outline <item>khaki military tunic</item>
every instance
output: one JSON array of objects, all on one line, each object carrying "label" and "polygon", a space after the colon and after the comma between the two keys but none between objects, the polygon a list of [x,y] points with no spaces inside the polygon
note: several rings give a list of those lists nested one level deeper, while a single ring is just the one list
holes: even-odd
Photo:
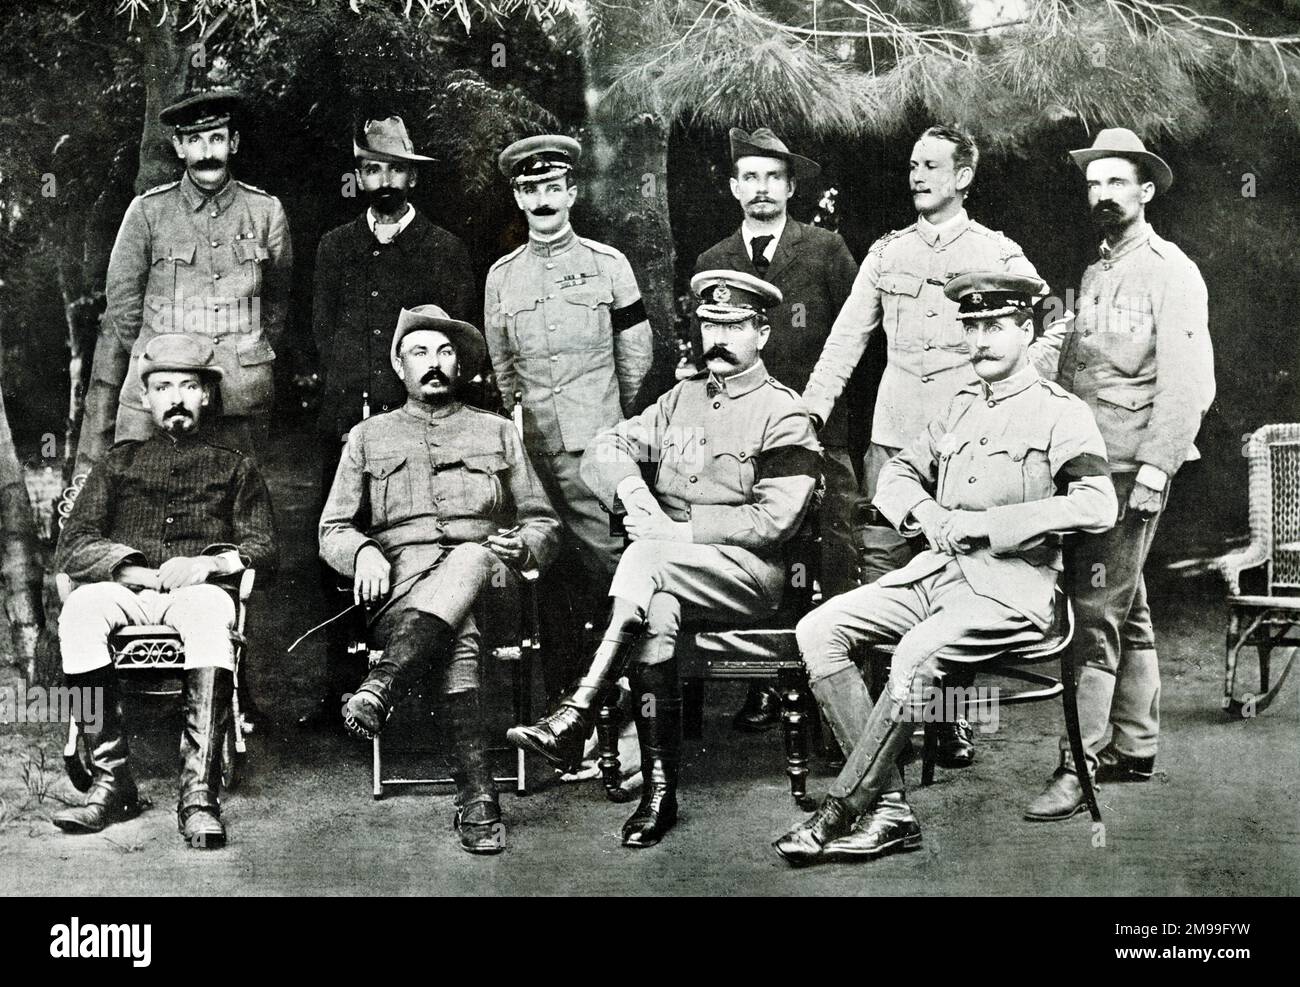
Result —
[{"label": "khaki military tunic", "polygon": [[872,333],[879,328],[886,332],[888,361],[877,395],[871,443],[896,449],[908,445],[961,389],[978,381],[970,362],[956,302],[946,298],[942,288],[952,277],[973,271],[1003,271],[1037,277],[1036,270],[1013,240],[962,215],[954,225],[931,226],[924,220],[876,240],[864,260],[851,293],[840,312],[803,395],[809,411],[825,422],[865,349]]},{"label": "khaki military tunic", "polygon": [[675,386],[642,414],[598,435],[583,457],[582,476],[607,508],[617,508],[617,489],[624,480],[641,475],[641,464],[654,464],[652,492],[671,520],[689,523],[691,542],[637,540],[623,553],[609,593],[637,603],[648,616],[647,634],[638,642],[633,660],[658,662],[671,656],[683,603],[693,616],[749,622],[778,607],[785,578],[782,544],[797,531],[809,507],[820,469],[820,450],[805,409],[795,393],[768,375],[761,361],[748,370],[719,382],[705,373]]},{"label": "khaki military tunic", "polygon": [[[274,348],[286,325],[292,252],[288,223],[280,200],[255,187],[232,179],[215,195],[205,195],[188,177],[151,190],[133,200],[126,213],[111,254],[106,284],[106,307],[103,335],[118,345],[97,347],[91,389],[111,388],[117,400],[116,439],[147,438],[153,425],[140,393],[139,359],[149,339],[161,333],[183,332],[203,335],[213,343],[217,364],[225,371],[221,386],[223,414],[233,418],[268,414],[272,406]],[[107,432],[107,405],[87,397],[87,429]]]}]

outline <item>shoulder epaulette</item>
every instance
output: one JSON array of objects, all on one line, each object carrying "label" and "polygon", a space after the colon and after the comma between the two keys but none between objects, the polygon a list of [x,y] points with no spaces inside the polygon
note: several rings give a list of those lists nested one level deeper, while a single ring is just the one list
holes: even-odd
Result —
[{"label": "shoulder epaulette", "polygon": [[526,248],[527,244],[525,243],[516,248],[509,253],[501,257],[490,266],[489,271],[493,270],[516,257]]},{"label": "shoulder epaulette", "polygon": [[891,231],[877,239],[870,247],[868,253],[879,251],[892,240],[916,229],[916,224],[914,223],[901,229]]},{"label": "shoulder epaulette", "polygon": [[149,189],[140,194],[143,197],[151,196],[174,188],[181,184],[179,180],[162,184]]},{"label": "shoulder epaulette", "polygon": [[766,383],[770,384],[780,390],[785,392],[796,400],[801,400],[801,396],[791,388],[778,380],[769,374],[766,379]]},{"label": "shoulder epaulette", "polygon": [[128,438],[115,441],[109,450],[110,452],[115,450],[122,449],[141,444],[144,440],[137,438]]},{"label": "shoulder epaulette", "polygon": [[578,241],[596,252],[609,256],[616,257],[622,257],[623,255],[617,248],[581,236],[577,236]]},{"label": "shoulder epaulette", "polygon": [[497,419],[495,420],[510,422],[513,426],[513,421],[511,417],[503,413],[468,404],[462,405],[466,410]]},{"label": "shoulder epaulette", "polygon": [[1001,243],[1003,250],[1002,260],[1004,261],[1014,256],[1023,255],[1023,248],[1015,241],[1000,230],[994,230],[972,219],[969,228],[990,238]]},{"label": "shoulder epaulette", "polygon": [[236,180],[236,184],[246,190],[267,197],[273,197],[270,193],[265,190],[239,180]]}]

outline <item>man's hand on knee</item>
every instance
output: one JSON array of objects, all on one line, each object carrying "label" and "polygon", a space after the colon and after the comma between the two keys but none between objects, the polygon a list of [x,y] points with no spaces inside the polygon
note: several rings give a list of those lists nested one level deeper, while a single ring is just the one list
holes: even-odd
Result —
[{"label": "man's hand on knee", "polygon": [[949,512],[941,527],[942,532],[953,554],[966,554],[981,545],[989,542],[990,534],[987,517],[983,512],[975,511],[956,510]]},{"label": "man's hand on knee", "polygon": [[124,565],[117,569],[114,576],[116,582],[133,588],[156,589],[160,588],[159,570],[144,566],[136,565]]},{"label": "man's hand on knee", "polygon": [[495,535],[488,536],[486,546],[494,554],[504,563],[516,569],[522,569],[527,559],[527,547],[523,540],[517,532],[512,530]]},{"label": "man's hand on knee", "polygon": [[373,603],[385,597],[389,593],[391,566],[380,549],[373,545],[366,545],[361,549],[356,558],[353,593],[354,603]]},{"label": "man's hand on knee", "polygon": [[164,562],[158,569],[158,587],[164,591],[170,591],[206,582],[220,568],[215,556],[198,556],[196,557],[175,557]]},{"label": "man's hand on knee", "polygon": [[657,514],[628,514],[625,520],[625,529],[633,541],[644,539],[662,541],[692,542],[691,525],[687,522],[674,522],[661,512]]},{"label": "man's hand on knee", "polygon": [[927,501],[914,508],[911,512],[912,516],[920,526],[931,550],[954,556],[957,552],[950,543],[946,530],[950,512],[942,508],[934,501]]}]

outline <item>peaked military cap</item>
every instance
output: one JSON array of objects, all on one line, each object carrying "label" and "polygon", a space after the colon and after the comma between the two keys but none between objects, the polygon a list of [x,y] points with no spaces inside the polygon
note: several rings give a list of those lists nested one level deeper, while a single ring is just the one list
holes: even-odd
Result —
[{"label": "peaked military cap", "polygon": [[409,333],[421,330],[435,330],[446,335],[457,352],[462,379],[469,379],[478,374],[486,359],[486,344],[480,331],[469,323],[454,319],[441,307],[431,304],[425,304],[409,309],[404,308],[400,311],[390,350],[391,360],[397,361],[401,341]]},{"label": "peaked military cap", "polygon": [[959,303],[959,319],[965,321],[1014,314],[1030,314],[1035,300],[1047,293],[1047,284],[1039,278],[1003,272],[971,272],[952,278],[944,287],[945,297]]},{"label": "peaked military cap", "polygon": [[216,363],[215,353],[212,344],[206,337],[187,333],[164,333],[154,337],[147,342],[140,360],[140,380],[146,381],[149,374],[160,371],[167,371],[206,374],[217,380],[224,376],[223,371]]},{"label": "peaked military cap", "polygon": [[1073,150],[1068,153],[1076,165],[1085,173],[1090,162],[1107,157],[1120,157],[1143,163],[1147,166],[1158,193],[1164,194],[1173,183],[1173,172],[1163,159],[1146,149],[1144,143],[1133,131],[1126,128],[1108,128],[1099,131],[1091,148]]},{"label": "peaked military cap", "polygon": [[186,134],[215,129],[229,124],[235,109],[243,96],[232,87],[215,87],[191,91],[163,109],[159,115],[161,122],[174,126],[177,133]]},{"label": "peaked military cap", "polygon": [[718,323],[731,323],[743,321],[782,302],[782,293],[776,286],[746,273],[732,270],[715,269],[701,272],[693,276],[690,283],[692,293],[701,301],[695,312],[702,319]]},{"label": "peaked military cap", "polygon": [[760,127],[751,134],[739,128],[731,128],[729,134],[732,162],[744,156],[760,156],[776,158],[785,161],[790,170],[791,176],[797,180],[812,180],[820,174],[821,168],[819,164],[811,159],[791,152],[780,138],[768,127]]},{"label": "peaked military cap", "polygon": [[434,158],[415,153],[413,145],[402,118],[395,115],[381,120],[368,120],[362,129],[359,140],[354,137],[354,157],[364,160],[372,160],[393,163],[410,163],[433,162]]},{"label": "peaked military cap", "polygon": [[514,185],[523,182],[538,182],[553,179],[570,173],[581,156],[581,145],[574,139],[561,135],[540,135],[522,139],[511,144],[502,151],[498,159],[499,169]]}]

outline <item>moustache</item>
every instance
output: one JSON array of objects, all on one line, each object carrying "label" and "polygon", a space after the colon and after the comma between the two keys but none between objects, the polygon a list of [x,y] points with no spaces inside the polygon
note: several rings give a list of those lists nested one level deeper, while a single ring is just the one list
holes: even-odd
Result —
[{"label": "moustache", "polygon": [[174,406],[165,413],[164,419],[180,416],[192,420],[193,416],[184,406]]},{"label": "moustache", "polygon": [[1099,203],[1092,208],[1092,214],[1095,216],[1114,216],[1119,215],[1121,211],[1116,203],[1108,201],[1099,202]]},{"label": "moustache", "polygon": [[206,170],[225,169],[226,162],[210,157],[199,160],[192,166],[193,170]]},{"label": "moustache", "polygon": [[725,361],[734,365],[738,362],[738,358],[729,350],[720,344],[716,344],[703,354],[704,361],[712,359],[720,359]]},{"label": "moustache", "polygon": [[438,369],[432,368],[423,375],[420,382],[422,385],[432,382],[442,383],[445,386],[450,386],[450,382],[446,376]]},{"label": "moustache", "polygon": [[541,206],[531,211],[531,215],[539,217],[545,217],[557,215],[558,210],[553,207]]},{"label": "moustache", "polygon": [[381,187],[367,193],[370,202],[383,205],[398,204],[406,200],[407,195],[406,190],[389,187]]}]

